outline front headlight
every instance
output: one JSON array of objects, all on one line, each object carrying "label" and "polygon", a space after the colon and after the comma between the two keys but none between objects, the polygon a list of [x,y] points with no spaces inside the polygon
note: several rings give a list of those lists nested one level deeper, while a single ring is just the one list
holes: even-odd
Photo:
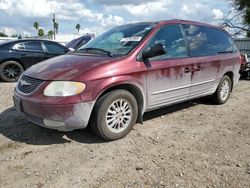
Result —
[{"label": "front headlight", "polygon": [[78,94],[84,91],[86,87],[86,85],[85,84],[81,82],[67,81],[53,81],[45,88],[44,92],[44,96],[70,96]]}]

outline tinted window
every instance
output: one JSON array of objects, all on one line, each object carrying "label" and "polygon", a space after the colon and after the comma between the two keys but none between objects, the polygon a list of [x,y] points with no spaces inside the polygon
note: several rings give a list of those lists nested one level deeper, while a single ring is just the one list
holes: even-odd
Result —
[{"label": "tinted window", "polygon": [[24,44],[22,43],[18,43],[15,45],[15,49],[22,50],[26,49],[25,48]]},{"label": "tinted window", "polygon": [[36,51],[40,51],[43,52],[43,50],[40,42],[36,41],[33,41],[29,42],[25,42],[24,45],[26,50]]},{"label": "tinted window", "polygon": [[183,25],[189,42],[190,51],[190,55],[194,57],[201,56],[205,56],[216,55],[222,53],[231,53],[236,50],[235,46],[232,40],[227,34],[222,31],[216,29],[203,26],[185,25]]},{"label": "tinted window", "polygon": [[66,50],[62,47],[54,43],[52,43],[44,42],[44,43],[46,47],[48,52],[51,53],[64,53]]},{"label": "tinted window", "polygon": [[156,60],[174,58],[188,57],[188,52],[186,46],[184,37],[182,33],[181,28],[179,25],[169,25],[165,27],[160,29],[156,34],[150,41],[146,48],[148,48],[154,45],[155,44],[162,44],[164,48],[167,53],[164,55],[152,58],[149,60]]}]

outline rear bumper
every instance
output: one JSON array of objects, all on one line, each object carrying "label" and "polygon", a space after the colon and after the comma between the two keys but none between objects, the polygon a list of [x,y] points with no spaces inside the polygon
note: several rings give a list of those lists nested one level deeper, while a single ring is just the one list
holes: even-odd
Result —
[{"label": "rear bumper", "polygon": [[76,129],[82,129],[87,127],[91,113],[95,103],[95,101],[74,104],[62,105],[47,105],[35,103],[24,100],[21,99],[16,96],[14,96],[14,98],[18,98],[21,103],[18,106],[16,101],[14,102],[15,106],[15,108],[24,114],[27,119],[41,126],[48,128],[55,129],[61,131],[70,131]]}]

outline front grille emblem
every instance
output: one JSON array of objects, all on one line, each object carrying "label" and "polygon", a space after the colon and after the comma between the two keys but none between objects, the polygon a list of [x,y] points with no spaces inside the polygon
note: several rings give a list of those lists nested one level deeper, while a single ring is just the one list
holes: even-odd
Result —
[{"label": "front grille emblem", "polygon": [[32,84],[24,80],[20,80],[21,87],[22,86],[31,86]]}]

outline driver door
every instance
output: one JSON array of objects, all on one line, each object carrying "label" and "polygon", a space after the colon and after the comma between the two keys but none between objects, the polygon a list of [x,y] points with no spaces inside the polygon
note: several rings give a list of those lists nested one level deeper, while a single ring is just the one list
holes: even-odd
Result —
[{"label": "driver door", "polygon": [[188,97],[191,84],[191,67],[192,63],[188,56],[187,44],[185,39],[180,25],[176,24],[170,24],[172,25],[167,25],[159,29],[159,30],[150,41],[146,47],[149,48],[156,44],[161,44],[165,48],[166,54],[148,59],[147,82],[147,91],[148,109],[155,109],[159,107],[175,103],[181,101],[186,100]]}]

